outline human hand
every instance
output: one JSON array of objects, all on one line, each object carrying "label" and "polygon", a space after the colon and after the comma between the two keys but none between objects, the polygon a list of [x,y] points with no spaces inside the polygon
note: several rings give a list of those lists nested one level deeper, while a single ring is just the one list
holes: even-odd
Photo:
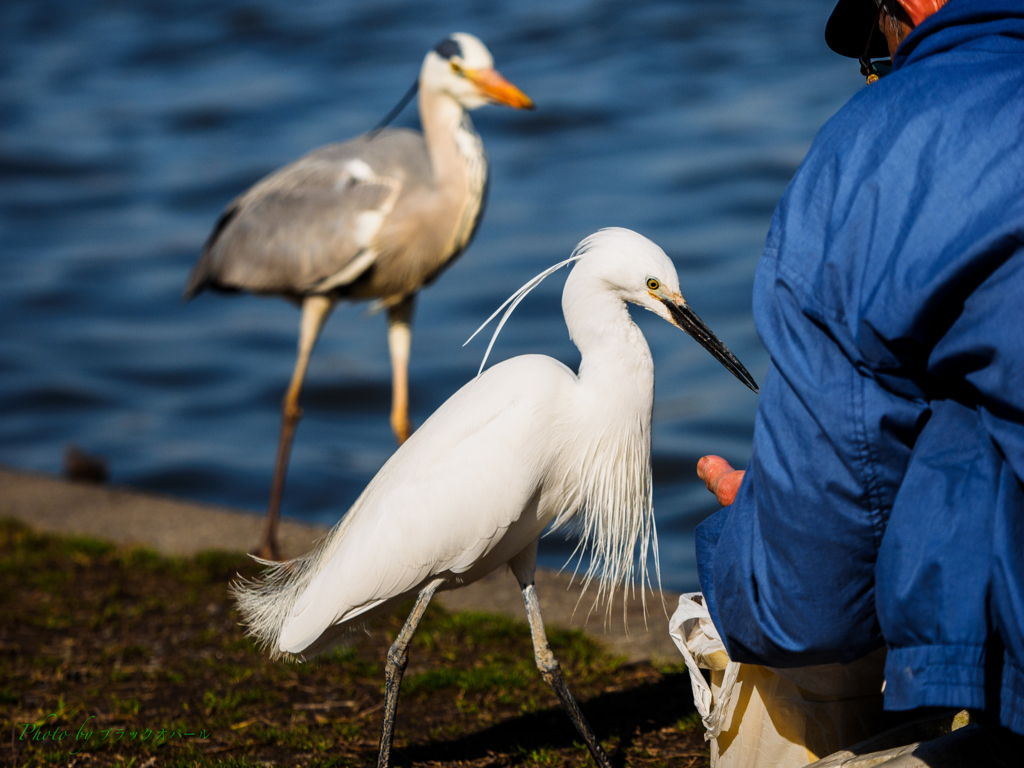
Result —
[{"label": "human hand", "polygon": [[741,470],[736,470],[726,461],[720,457],[712,455],[701,457],[697,465],[697,474],[706,484],[708,488],[716,497],[722,506],[727,506],[732,504],[744,477],[745,472]]}]

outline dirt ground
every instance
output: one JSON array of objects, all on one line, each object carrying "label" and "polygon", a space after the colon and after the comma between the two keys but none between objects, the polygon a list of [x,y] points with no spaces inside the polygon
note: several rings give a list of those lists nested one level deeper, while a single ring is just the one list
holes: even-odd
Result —
[{"label": "dirt ground", "polygon": [[[23,766],[375,766],[383,688],[383,660],[405,614],[382,618],[331,655],[305,664],[270,661],[244,634],[225,588],[236,574],[256,576],[254,565],[242,555],[210,552],[191,557],[166,557],[144,549],[120,549],[98,540],[38,535],[17,521],[0,522],[0,735],[0,765]],[[400,698],[392,763],[397,766],[542,766],[593,765],[592,759],[534,666],[528,625],[505,616],[477,613],[451,613],[432,605],[414,640]],[[704,767],[709,759],[684,667],[624,662],[578,631],[551,630],[549,635],[570,687],[616,765]]]}]

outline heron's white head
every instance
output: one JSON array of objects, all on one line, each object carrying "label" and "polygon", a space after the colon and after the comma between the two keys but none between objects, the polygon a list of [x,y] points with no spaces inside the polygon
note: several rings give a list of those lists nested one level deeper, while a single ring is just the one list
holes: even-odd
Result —
[{"label": "heron's white head", "polygon": [[472,110],[488,104],[503,104],[519,109],[533,109],[533,102],[521,91],[509,82],[494,69],[492,55],[479,39],[467,33],[453,33],[427,54],[422,65],[419,81],[419,89],[447,95],[453,99],[465,109]]}]

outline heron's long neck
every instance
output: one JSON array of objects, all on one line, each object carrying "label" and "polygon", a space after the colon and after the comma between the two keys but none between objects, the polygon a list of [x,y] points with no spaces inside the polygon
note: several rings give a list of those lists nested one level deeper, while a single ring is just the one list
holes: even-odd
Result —
[{"label": "heron's long neck", "polygon": [[466,110],[448,95],[421,91],[419,99],[420,118],[439,194],[452,221],[450,252],[457,253],[467,246],[482,215],[488,182],[488,166],[486,152]]}]

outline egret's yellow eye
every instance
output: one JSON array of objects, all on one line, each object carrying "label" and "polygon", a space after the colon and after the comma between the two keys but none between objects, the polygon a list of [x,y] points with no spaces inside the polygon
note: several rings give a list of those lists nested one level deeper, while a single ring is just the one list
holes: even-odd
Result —
[{"label": "egret's yellow eye", "polygon": [[654,291],[658,290],[660,287],[660,283],[657,279],[653,278],[648,278],[647,282],[646,284],[649,290]]},{"label": "egret's yellow eye", "polygon": [[450,64],[452,71],[457,74],[462,75],[463,71],[462,67],[457,63],[451,60]]}]

